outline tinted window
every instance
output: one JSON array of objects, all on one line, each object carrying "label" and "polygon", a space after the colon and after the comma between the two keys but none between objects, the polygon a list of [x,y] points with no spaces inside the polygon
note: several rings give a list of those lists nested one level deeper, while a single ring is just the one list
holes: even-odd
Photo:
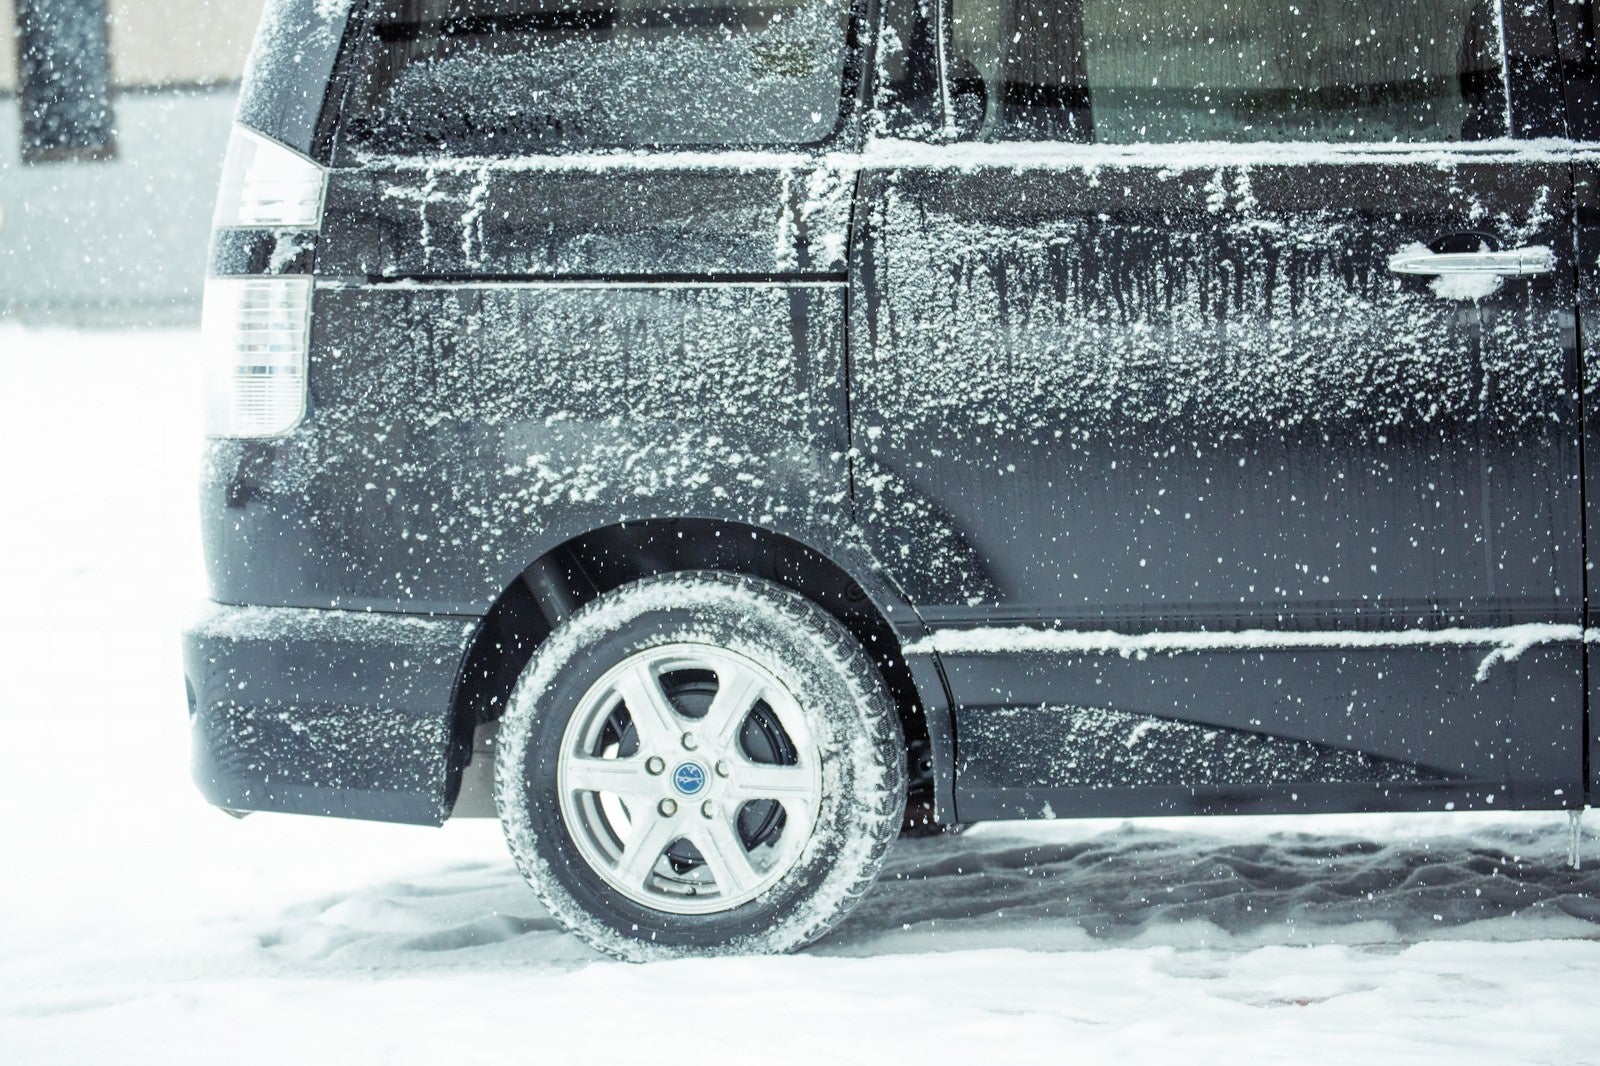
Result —
[{"label": "tinted window", "polygon": [[1105,142],[1264,141],[1414,142],[1468,140],[1504,135],[1506,107],[1494,0],[1062,0],[952,0],[953,79],[986,101],[982,135],[988,139],[1056,139]]},{"label": "tinted window", "polygon": [[849,22],[849,0],[378,0],[346,46],[347,85],[341,140],[344,147],[383,153],[503,154],[557,149],[655,145],[792,144],[820,141],[835,127],[840,113]]}]

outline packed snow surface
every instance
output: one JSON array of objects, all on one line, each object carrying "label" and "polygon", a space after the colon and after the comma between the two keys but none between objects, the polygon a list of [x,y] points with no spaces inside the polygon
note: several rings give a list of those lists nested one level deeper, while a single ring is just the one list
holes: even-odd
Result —
[{"label": "packed snow surface", "polygon": [[190,785],[177,634],[203,595],[193,487],[199,451],[197,338],[188,334],[23,332],[0,323],[8,386],[0,392],[0,496],[7,504],[0,564],[11,607],[4,615],[0,683],[9,734],[0,750],[6,872],[0,886],[0,1057],[5,1063],[239,1063],[636,1062],[685,1053],[710,1062],[1014,1062],[1579,1063],[1600,1061],[1591,1005],[1600,977],[1600,845],[1590,821],[1585,867],[1568,867],[1564,814],[1277,818],[984,825],[959,836],[897,844],[883,882],[835,933],[800,956],[627,965],[604,960],[555,927],[517,875],[493,822],[455,822],[440,830],[261,815],[237,822],[205,806]]}]

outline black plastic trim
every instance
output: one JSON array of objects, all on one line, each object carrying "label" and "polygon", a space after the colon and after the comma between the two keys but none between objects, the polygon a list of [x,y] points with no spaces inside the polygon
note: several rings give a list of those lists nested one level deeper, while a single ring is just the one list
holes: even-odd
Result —
[{"label": "black plastic trim", "polygon": [[227,228],[214,231],[210,254],[209,273],[213,276],[268,275],[309,275],[315,270],[316,232],[302,229],[243,229]]},{"label": "black plastic trim", "polygon": [[191,700],[194,780],[208,801],[227,810],[315,814],[429,825],[442,824],[452,802],[452,702],[460,666],[477,623],[471,619],[304,609],[221,607],[184,636],[185,669]]},{"label": "black plastic trim", "polygon": [[1128,817],[1233,814],[1292,814],[1577,809],[1580,798],[1557,783],[1523,782],[1510,786],[1496,780],[1395,785],[1379,783],[1294,784],[1245,787],[1051,788],[973,789],[957,787],[956,798],[962,821],[1093,817]]}]

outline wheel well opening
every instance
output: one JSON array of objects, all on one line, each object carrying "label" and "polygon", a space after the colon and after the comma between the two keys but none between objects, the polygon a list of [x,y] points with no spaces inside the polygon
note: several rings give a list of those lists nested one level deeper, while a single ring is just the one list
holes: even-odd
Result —
[{"label": "wheel well opening", "polygon": [[860,585],[830,559],[792,539],[757,528],[702,519],[674,519],[613,526],[576,537],[531,563],[491,607],[469,651],[457,689],[454,711],[456,751],[451,792],[458,788],[462,770],[473,756],[473,742],[481,727],[500,719],[516,681],[535,650],[564,618],[600,595],[640,578],[674,571],[716,569],[760,577],[804,595],[842,623],[872,658],[898,711],[907,746],[908,821],[931,822],[932,768],[927,720],[895,632]]}]

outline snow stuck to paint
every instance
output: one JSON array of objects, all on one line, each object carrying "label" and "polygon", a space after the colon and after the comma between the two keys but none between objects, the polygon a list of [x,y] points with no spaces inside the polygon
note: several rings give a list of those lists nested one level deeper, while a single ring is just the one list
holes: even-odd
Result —
[{"label": "snow stuck to paint", "polygon": [[1495,275],[1447,275],[1438,277],[1429,282],[1429,290],[1442,299],[1475,302],[1488,298],[1500,290],[1505,283],[1505,279]]},{"label": "snow stuck to paint", "polygon": [[1551,624],[1527,624],[1507,627],[1453,628],[1434,630],[1313,632],[1249,630],[1229,632],[1190,631],[1128,634],[1106,631],[1066,631],[1024,627],[996,627],[977,629],[945,629],[905,646],[905,654],[983,655],[1041,653],[1071,655],[1117,655],[1126,658],[1218,651],[1368,650],[1410,647],[1459,646],[1491,648],[1474,674],[1477,681],[1485,681],[1493,664],[1516,661],[1527,649],[1544,644],[1595,641],[1597,631],[1571,625]]},{"label": "snow stuck to paint", "polygon": [[[1155,603],[1271,613],[1310,604],[1374,605],[1407,584],[1466,601],[1489,583],[1547,601],[1580,578],[1542,503],[1568,491],[1574,474],[1566,340],[1543,279],[1518,278],[1478,304],[1462,306],[1388,270],[1388,255],[1419,240],[1418,216],[1433,230],[1483,229],[1508,248],[1560,241],[1550,190],[1565,187],[1566,165],[1527,156],[1527,187],[1512,191],[1471,150],[1373,151],[1234,146],[1214,154],[1190,144],[1126,152],[1095,146],[921,146],[863,187],[869,243],[860,250],[879,297],[860,306],[867,343],[851,348],[853,442],[862,454],[861,508],[907,514],[906,496],[929,518],[898,529],[879,554],[913,599],[960,604],[996,603],[991,588],[1036,602],[1119,609]],[[1524,567],[1442,548],[1445,530],[1475,529],[1493,556],[1527,544],[1544,549]],[[936,583],[923,583],[923,561],[941,557],[940,530],[964,531],[978,550]],[[1303,166],[1337,156],[1355,168]]]},{"label": "snow stuck to paint", "polygon": [[[578,514],[593,513],[595,524],[690,514],[814,531],[834,543],[849,541],[848,480],[841,417],[843,291],[832,287],[555,287],[318,289],[317,314],[326,323],[346,322],[361,346],[333,345],[316,353],[318,416],[277,448],[271,467],[256,476],[286,508],[315,508],[301,534],[305,564],[282,580],[317,601],[335,591],[343,607],[394,606],[457,596],[462,579],[490,603],[538,555],[533,544]],[[249,443],[218,440],[207,447],[206,478],[225,486],[253,453]],[[452,323],[450,344],[438,344],[439,323]],[[388,517],[375,529],[374,507]]]},{"label": "snow stuck to paint", "polygon": [[257,641],[287,640],[306,641],[354,640],[403,646],[413,643],[424,646],[434,643],[456,644],[476,630],[476,620],[444,617],[434,618],[367,611],[221,606],[212,604],[204,608],[202,615],[189,627],[197,634],[211,638]]},{"label": "snow stuck to paint", "polygon": [[964,173],[986,170],[1058,170],[1095,172],[1105,168],[1144,167],[1170,174],[1231,168],[1418,166],[1448,173],[1463,167],[1517,164],[1550,165],[1600,161],[1600,152],[1565,140],[1500,140],[1448,145],[1280,143],[1078,144],[1061,142],[933,143],[881,136],[868,138],[860,152],[732,149],[708,148],[691,150],[634,148],[588,149],[504,156],[466,154],[421,162],[414,156],[363,150],[355,156],[362,165],[429,168],[444,171],[474,171],[487,164],[509,171],[562,171],[725,169],[744,171],[795,169],[821,162],[831,168],[899,169],[936,167]]},{"label": "snow stuck to paint", "polygon": [[[1098,789],[1181,789],[1256,788],[1264,784],[1299,786],[1322,783],[1399,785],[1441,779],[1442,775],[1402,761],[1256,731],[1206,725],[1097,707],[1047,706],[989,708],[959,720],[962,771],[969,786],[1014,788],[1024,797],[1029,789],[1093,788]],[[1055,818],[1053,809],[1028,808],[1018,799],[1016,813]]]},{"label": "snow stuck to paint", "polygon": [[1191,142],[1167,144],[1084,144],[1042,141],[943,144],[880,136],[868,143],[862,158],[869,166],[886,168],[939,166],[967,172],[980,169],[1094,170],[1132,166],[1149,167],[1173,173],[1197,170],[1211,171],[1221,167],[1262,167],[1413,165],[1450,171],[1466,165],[1520,163],[1554,165],[1569,163],[1576,153],[1593,158],[1595,151],[1563,139],[1491,140],[1459,144],[1279,142]]},{"label": "snow stuck to paint", "polygon": [[696,170],[724,170],[741,173],[794,170],[822,161],[829,166],[857,166],[861,157],[853,153],[746,150],[653,150],[620,148],[500,157],[481,154],[419,160],[416,156],[365,152],[357,157],[362,165],[405,172],[419,171],[442,174],[475,173],[486,166],[509,173],[553,171],[601,172],[621,170],[646,172]]},{"label": "snow stuck to paint", "polygon": [[331,203],[382,215],[381,228],[351,234],[338,229],[326,236],[318,252],[332,272],[379,277],[454,276],[469,283],[476,276],[510,277],[812,274],[842,274],[858,161],[850,156],[746,153],[678,153],[655,155],[593,154],[500,160],[484,157],[427,161],[375,160],[359,171],[339,170],[332,175]]},{"label": "snow stuck to paint", "polygon": [[266,265],[266,273],[276,275],[287,273],[303,258],[309,263],[309,255],[315,250],[316,236],[314,232],[296,229],[274,231],[272,250]]},{"label": "snow stuck to paint", "polygon": [[[1220,431],[1437,424],[1471,419],[1513,424],[1544,424],[1565,400],[1562,347],[1536,301],[1509,300],[1489,319],[1461,321],[1451,305],[1388,274],[1381,248],[1405,248],[1416,239],[1394,220],[1357,219],[1341,205],[1345,186],[1333,175],[1288,177],[1239,164],[1204,170],[1157,170],[1132,162],[1094,168],[1081,164],[1064,172],[1032,171],[1006,178],[987,172],[907,168],[891,172],[871,223],[883,243],[874,267],[883,289],[879,348],[861,359],[870,408],[883,404],[882,428],[896,438],[926,438],[930,419],[985,417],[1009,432],[1142,433],[1161,425]],[[1489,170],[1452,166],[1404,173],[1420,197],[1467,203],[1488,192]],[[1548,206],[1539,193],[1501,204],[1496,224],[1518,233],[1549,233]],[[1152,205],[1151,216],[1124,211],[1129,201]]]}]

